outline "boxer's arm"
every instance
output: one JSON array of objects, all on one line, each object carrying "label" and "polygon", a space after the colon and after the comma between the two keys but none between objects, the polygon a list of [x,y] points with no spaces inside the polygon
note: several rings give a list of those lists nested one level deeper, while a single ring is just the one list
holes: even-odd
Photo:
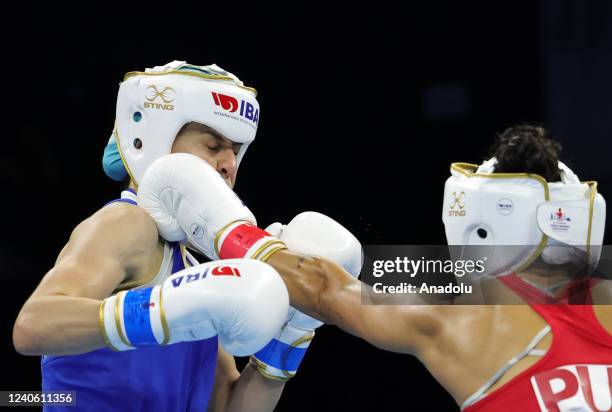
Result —
[{"label": "boxer's arm", "polygon": [[99,320],[100,303],[122,282],[131,269],[143,265],[142,260],[151,256],[151,249],[156,247],[158,238],[155,222],[143,211],[130,205],[117,204],[103,209],[76,227],[57,260],[55,265],[44,277],[37,288],[23,306],[14,324],[13,340],[16,350],[25,355],[62,355],[83,353],[106,346],[100,331]]},{"label": "boxer's arm", "polygon": [[438,335],[443,324],[441,315],[436,306],[412,305],[363,304],[362,288],[370,288],[353,277],[337,264],[322,258],[307,257],[287,250],[282,250],[272,255],[266,262],[275,268],[281,275],[289,291],[291,305],[309,315],[329,324],[336,325],[347,332],[359,337],[380,348],[391,351],[414,354],[429,344]]},{"label": "boxer's arm", "polygon": [[139,192],[139,205],[150,213],[164,238],[178,240],[187,239],[192,246],[211,259],[240,258],[258,259],[271,264],[281,275],[289,289],[293,306],[314,317],[336,325],[371,342],[375,345],[390,350],[410,352],[421,346],[423,339],[438,326],[429,320],[432,311],[423,306],[412,309],[407,306],[361,306],[360,282],[356,281],[339,266],[320,258],[309,258],[284,250],[286,245],[257,226],[253,215],[208,163],[192,155],[181,153],[175,153],[160,158],[149,167],[142,180]]},{"label": "boxer's arm", "polygon": [[215,383],[208,410],[212,412],[247,412],[251,411],[258,412],[273,411],[283,391],[285,382],[265,378],[248,364],[240,374],[237,369],[234,358],[220,347],[215,374]]}]

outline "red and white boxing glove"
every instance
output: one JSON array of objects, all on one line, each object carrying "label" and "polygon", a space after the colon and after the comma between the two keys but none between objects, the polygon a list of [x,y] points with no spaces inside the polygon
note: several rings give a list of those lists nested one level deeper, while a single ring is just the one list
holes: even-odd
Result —
[{"label": "red and white boxing glove", "polygon": [[199,157],[185,153],[175,153],[164,156],[152,163],[145,173],[139,186],[138,195],[139,200],[138,204],[146,210],[156,222],[160,235],[168,241],[186,241],[199,251],[211,259],[248,258],[264,261],[275,252],[286,247],[283,242],[258,227],[254,216],[213,167]]},{"label": "red and white boxing glove", "polygon": [[[322,256],[339,264],[355,277],[359,276],[363,261],[362,249],[359,241],[344,227],[332,219],[322,214],[315,212],[305,212],[298,215],[287,225],[276,223],[269,226],[266,231],[283,241],[292,251],[309,255]],[[250,362],[261,374],[271,379],[286,380],[294,376],[305,355],[307,349],[315,334],[315,329],[322,325],[323,323],[291,307],[288,314],[286,323],[274,338],[261,350],[252,356]]]}]

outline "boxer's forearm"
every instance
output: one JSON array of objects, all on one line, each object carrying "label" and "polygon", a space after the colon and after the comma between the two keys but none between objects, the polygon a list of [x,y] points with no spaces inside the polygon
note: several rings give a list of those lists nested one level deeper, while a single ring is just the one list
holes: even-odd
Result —
[{"label": "boxer's forearm", "polygon": [[285,382],[265,378],[248,364],[246,365],[239,378],[235,383],[230,394],[227,412],[260,412],[273,411],[279,400],[284,388]]},{"label": "boxer's forearm", "polygon": [[266,262],[277,270],[283,279],[289,292],[291,305],[303,312],[328,324],[338,324],[337,313],[333,304],[343,291],[352,290],[358,298],[359,282],[338,265],[325,259],[313,257],[309,257],[286,250],[282,250],[272,255]]},{"label": "boxer's forearm", "polygon": [[95,299],[84,298],[61,295],[39,297],[28,301],[20,313],[15,323],[13,333],[13,340],[16,350],[22,354],[35,356],[46,355],[72,355],[88,352],[106,346],[99,325],[99,309],[101,302]]},{"label": "boxer's forearm", "polygon": [[325,259],[305,257],[283,249],[273,255],[266,261],[280,273],[289,291],[291,305],[304,312],[330,325],[334,325],[351,334],[361,338],[380,348],[401,353],[415,353],[421,348],[427,347],[438,335],[438,331],[443,329],[440,325],[444,318],[437,306],[424,305],[422,299],[415,297],[413,301],[419,305],[405,304],[408,300],[397,301],[393,295],[385,294],[378,296],[373,292],[371,287],[355,279],[337,265]]}]

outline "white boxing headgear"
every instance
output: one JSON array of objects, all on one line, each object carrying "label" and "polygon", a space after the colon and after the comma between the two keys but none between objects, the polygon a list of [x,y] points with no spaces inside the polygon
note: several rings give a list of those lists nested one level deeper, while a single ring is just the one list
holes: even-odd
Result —
[{"label": "white boxing headgear", "polygon": [[494,274],[523,270],[540,256],[548,263],[561,264],[573,261],[577,255],[587,255],[582,260],[594,266],[598,263],[604,234],[606,209],[604,198],[597,191],[597,182],[580,182],[578,178],[566,165],[558,162],[562,182],[548,182],[540,175],[524,173],[494,173],[496,159],[492,158],[480,166],[466,163],[451,163],[451,175],[445,183],[443,210],[443,219],[448,244],[452,246],[483,246],[492,253],[487,264],[487,273]]},{"label": "white boxing headgear", "polygon": [[128,72],[120,86],[117,100],[116,119],[114,134],[122,160],[131,178],[138,183],[146,170],[153,161],[171,152],[172,145],[178,132],[187,122],[196,122],[207,126],[233,142],[242,144],[237,156],[237,163],[239,164],[248,146],[255,138],[259,120],[259,105],[256,99],[256,90],[245,86],[237,77],[215,65],[205,66],[194,66],[181,61],[174,61],[164,66],[160,66],[140,72]]}]

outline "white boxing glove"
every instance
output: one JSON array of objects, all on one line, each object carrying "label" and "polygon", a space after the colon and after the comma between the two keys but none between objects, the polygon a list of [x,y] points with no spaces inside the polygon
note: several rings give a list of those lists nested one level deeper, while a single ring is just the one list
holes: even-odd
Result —
[{"label": "white boxing glove", "polygon": [[266,232],[283,241],[289,250],[308,255],[324,257],[340,265],[352,275],[357,278],[361,271],[363,263],[363,254],[360,242],[353,234],[333,219],[321,213],[309,211],[300,213],[286,225],[276,222],[266,228]]},{"label": "white boxing glove", "polygon": [[162,157],[151,164],[141,180],[138,191],[139,206],[145,209],[156,222],[160,235],[168,241],[188,241],[190,245],[211,259],[248,258],[265,261],[271,254],[286,247],[283,243],[256,226],[255,217],[222,178],[216,170],[205,161],[194,155],[185,153],[173,153]]},{"label": "white boxing glove", "polygon": [[104,300],[100,308],[100,326],[107,346],[115,350],[127,350],[139,347],[171,344],[179,342],[201,340],[218,335],[221,345],[230,353],[237,356],[249,355],[260,349],[274,336],[286,321],[286,315],[289,308],[289,299],[286,287],[280,276],[270,265],[254,260],[233,259],[205,263],[177,272],[165,280],[163,284],[150,288],[123,291]]},{"label": "white boxing glove", "polygon": [[[362,267],[363,259],[361,244],[352,234],[341,225],[332,219],[322,214],[315,212],[303,212],[295,217],[288,225],[274,223],[265,230],[285,243],[290,250],[300,253],[324,257],[339,264],[355,277],[358,277]],[[250,362],[261,374],[269,378],[279,380],[286,380],[294,376],[318,327],[324,323],[291,307],[288,314],[287,322],[276,336],[261,350],[252,356]]]}]

